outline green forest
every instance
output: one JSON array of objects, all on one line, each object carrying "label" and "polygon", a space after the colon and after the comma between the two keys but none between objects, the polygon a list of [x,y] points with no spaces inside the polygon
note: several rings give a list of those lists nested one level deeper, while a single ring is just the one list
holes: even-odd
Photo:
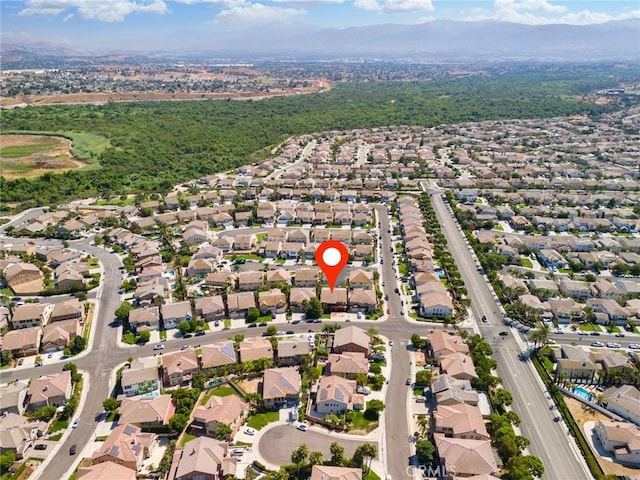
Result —
[{"label": "green forest", "polygon": [[387,83],[355,83],[337,84],[326,93],[274,98],[256,101],[234,101],[216,100],[181,102],[117,103],[101,105],[38,106],[3,111],[1,124],[2,132],[60,132],[71,138],[75,135],[86,134],[103,139],[100,152],[87,152],[85,156],[99,163],[99,168],[82,169],[59,174],[46,174],[36,179],[0,180],[0,203],[18,203],[20,208],[55,204],[77,197],[159,192],[168,192],[176,183],[225,170],[265,158],[270,149],[289,136],[331,130],[407,125],[433,126],[450,123],[496,119],[549,117],[582,113],[597,115],[617,107],[596,105],[575,100],[575,96],[597,89],[613,87],[629,77],[639,79],[638,70],[615,71],[578,71],[512,74],[458,78],[443,78],[429,82]]}]

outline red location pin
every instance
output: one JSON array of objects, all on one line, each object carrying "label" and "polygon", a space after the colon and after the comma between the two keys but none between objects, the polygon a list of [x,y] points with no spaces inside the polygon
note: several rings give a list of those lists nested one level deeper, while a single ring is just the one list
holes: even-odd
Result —
[{"label": "red location pin", "polygon": [[317,263],[325,275],[327,279],[331,292],[332,292],[340,273],[347,264],[349,260],[349,253],[347,247],[341,242],[333,240],[329,240],[320,244],[316,251],[315,258]]}]

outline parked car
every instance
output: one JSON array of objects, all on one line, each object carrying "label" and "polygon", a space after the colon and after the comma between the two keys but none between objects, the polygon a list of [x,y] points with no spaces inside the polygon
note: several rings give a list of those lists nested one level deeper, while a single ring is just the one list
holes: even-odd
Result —
[{"label": "parked car", "polygon": [[250,427],[246,427],[248,428],[245,428],[244,433],[251,436],[255,435],[256,431],[256,430]]},{"label": "parked car", "polygon": [[80,422],[80,419],[78,418],[76,418],[72,424],[72,428],[74,428],[74,429],[78,427]]},{"label": "parked car", "polygon": [[76,444],[72,444],[69,451],[69,455],[75,455],[76,453],[77,446]]},{"label": "parked car", "polygon": [[411,378],[407,378],[405,384],[408,386],[410,386],[412,382]]},{"label": "parked car", "polygon": [[507,336],[508,334],[508,332],[506,331],[503,331],[499,332],[499,335],[502,336]]},{"label": "parked car", "polygon": [[591,334],[589,335],[594,336],[600,336],[600,332],[594,331],[593,331],[589,333]]},{"label": "parked car", "polygon": [[34,446],[35,451],[36,450],[46,450],[47,448],[47,444],[38,444]]},{"label": "parked car", "polygon": [[[197,332],[196,331],[195,336],[201,336],[205,335],[206,332],[203,330],[201,330]],[[217,321],[216,320],[216,325],[214,326],[218,326],[219,322]]]},{"label": "parked car", "polygon": [[620,337],[621,338],[625,337],[625,334],[620,332],[619,332],[615,334],[616,337]]},{"label": "parked car", "polygon": [[596,347],[604,347],[604,344],[601,342],[597,341],[592,343],[591,342],[591,346]]},{"label": "parked car", "polygon": [[483,315],[481,319],[481,320],[483,323],[487,323],[488,321],[486,315]]},{"label": "parked car", "polygon": [[299,424],[297,427],[298,430],[306,432],[308,430],[308,426],[305,424]]},{"label": "parked car", "polygon": [[630,343],[629,348],[634,350],[639,349],[640,349],[640,344],[631,344]]},{"label": "parked car", "polygon": [[160,350],[164,349],[164,345],[160,344],[155,344],[157,345],[154,345],[153,349],[156,350]]},{"label": "parked car", "polygon": [[185,350],[189,348],[189,345],[185,344],[181,346],[181,350]]},{"label": "parked car", "polygon": [[612,348],[621,348],[621,345],[619,343],[615,342],[608,342],[607,345],[607,347]]}]

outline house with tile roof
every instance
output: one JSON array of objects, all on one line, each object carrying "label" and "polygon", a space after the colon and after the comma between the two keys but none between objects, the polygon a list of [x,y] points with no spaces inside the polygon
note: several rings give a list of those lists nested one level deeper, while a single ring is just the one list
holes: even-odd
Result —
[{"label": "house with tile roof", "polygon": [[225,341],[204,345],[201,348],[200,361],[201,359],[201,368],[206,371],[218,374],[222,373],[224,365],[233,365],[237,363],[237,354],[232,340]]},{"label": "house with tile roof", "polygon": [[214,437],[217,429],[220,424],[225,424],[231,427],[231,436],[233,436],[244,422],[249,412],[249,405],[236,395],[219,396],[213,395],[208,399],[204,405],[197,405],[192,414],[192,422],[190,428],[192,431],[206,434],[207,436]]},{"label": "house with tile roof", "polygon": [[343,412],[364,409],[364,399],[363,395],[357,393],[357,385],[356,381],[347,379],[334,375],[325,376],[320,379],[316,396],[315,410],[320,414],[338,414]]},{"label": "house with tile roof", "polygon": [[332,352],[339,354],[346,352],[362,352],[367,358],[370,353],[371,336],[364,330],[355,326],[350,326],[348,327],[339,329],[335,332],[333,337]]},{"label": "house with tile roof", "polygon": [[243,340],[239,343],[239,357],[241,362],[258,360],[264,358],[269,360],[273,360],[274,354],[270,340],[264,337],[251,337]]},{"label": "house with tile roof", "polygon": [[283,367],[281,368],[273,368],[264,370],[262,385],[262,395],[264,407],[268,409],[280,408],[297,404],[301,389],[301,380],[299,372],[296,367]]},{"label": "house with tile roof", "polygon": [[131,396],[149,393],[159,389],[158,359],[152,357],[144,357],[136,359],[130,363],[129,368],[122,369],[121,378],[121,384],[124,395]]},{"label": "house with tile roof", "polygon": [[91,464],[95,465],[99,463],[109,462],[113,462],[131,469],[136,470],[141,467],[144,460],[149,457],[152,452],[158,444],[158,438],[156,434],[152,433],[143,433],[140,428],[130,424],[121,424],[116,427],[98,449],[90,456]]},{"label": "house with tile roof", "polygon": [[608,452],[612,453],[616,460],[622,463],[637,467],[640,466],[640,430],[636,425],[629,423],[598,420],[596,422],[594,430],[603,448]]},{"label": "house with tile roof", "polygon": [[321,465],[312,465],[310,480],[362,480],[362,469],[360,468],[344,467]]},{"label": "house with tile roof", "polygon": [[222,480],[225,478],[235,476],[238,461],[236,458],[229,456],[229,449],[226,443],[206,437],[199,437],[186,443],[184,448],[177,450],[174,454],[172,464],[169,472],[168,479],[173,480]]},{"label": "house with tile roof", "polygon": [[136,480],[136,470],[127,467],[111,461],[107,461],[98,464],[85,466],[80,465],[77,471],[76,478],[84,480],[102,480],[107,479],[130,480]]},{"label": "house with tile roof", "polygon": [[348,379],[355,380],[358,374],[362,374],[367,375],[369,368],[369,361],[363,352],[345,352],[341,354],[330,353],[328,356],[326,368],[326,375],[336,375]]},{"label": "house with tile roof", "polygon": [[455,472],[458,476],[469,477],[484,474],[497,475],[499,471],[495,457],[492,449],[490,440],[481,440],[447,437],[441,433],[434,434],[436,450],[442,466],[446,472]]},{"label": "house with tile roof", "polygon": [[162,356],[163,383],[169,387],[179,385],[186,382],[190,382],[194,374],[198,373],[199,367],[199,363],[194,347],[188,347],[190,348]]},{"label": "house with tile roof", "polygon": [[157,426],[168,425],[169,420],[175,413],[176,409],[176,405],[169,394],[148,397],[144,396],[129,397],[123,399],[118,409],[120,416],[118,420],[118,424],[130,424],[142,427]]},{"label": "house with tile roof", "polygon": [[47,406],[64,406],[71,397],[72,391],[71,371],[65,371],[55,374],[43,376],[32,379],[27,391],[27,410],[31,411],[35,411]]}]

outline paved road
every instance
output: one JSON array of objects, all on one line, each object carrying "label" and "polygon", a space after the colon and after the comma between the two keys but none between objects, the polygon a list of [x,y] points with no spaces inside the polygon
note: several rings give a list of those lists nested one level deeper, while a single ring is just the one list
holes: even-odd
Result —
[{"label": "paved road", "polygon": [[517,331],[510,328],[510,335],[504,337],[498,336],[499,331],[508,329],[503,325],[500,309],[484,277],[478,273],[474,260],[452,215],[439,194],[434,192],[431,196],[432,203],[448,242],[449,247],[467,287],[472,303],[472,311],[477,319],[486,314],[489,324],[479,323],[480,333],[494,346],[494,357],[498,363],[497,372],[502,377],[504,386],[513,394],[513,407],[522,420],[521,430],[531,441],[530,452],[541,459],[545,467],[544,479],[581,480],[591,478],[591,474],[572,446],[573,442],[567,435],[566,428],[563,424],[553,422],[553,415],[549,408],[551,404],[544,392],[544,388],[531,364],[522,362],[517,357],[521,351],[513,336]]},{"label": "paved road", "polygon": [[262,457],[271,464],[280,465],[291,463],[291,452],[297,448],[302,443],[306,444],[310,452],[315,451],[321,451],[325,460],[331,457],[329,447],[332,442],[337,441],[345,448],[345,457],[352,457],[357,447],[366,442],[363,440],[357,440],[342,438],[338,438],[332,434],[314,430],[313,427],[306,432],[299,431],[294,425],[280,425],[267,430],[261,437],[258,444],[258,448]]}]

